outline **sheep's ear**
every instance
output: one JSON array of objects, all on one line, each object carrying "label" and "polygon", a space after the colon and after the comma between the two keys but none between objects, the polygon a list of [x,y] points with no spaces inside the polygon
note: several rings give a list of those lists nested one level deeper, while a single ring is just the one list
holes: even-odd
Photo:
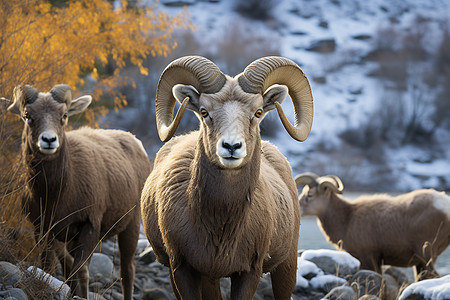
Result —
[{"label": "sheep's ear", "polygon": [[264,92],[263,99],[264,110],[267,111],[273,110],[276,106],[275,107],[275,102],[279,102],[280,104],[284,101],[288,94],[288,90],[287,86],[275,84],[271,86]]},{"label": "sheep's ear", "polygon": [[92,100],[92,97],[89,95],[84,95],[86,96],[82,96],[73,100],[72,100],[68,113],[69,117],[70,116],[80,113],[86,109],[88,107]]},{"label": "sheep's ear", "polygon": [[172,92],[176,100],[181,104],[183,100],[187,97],[189,97],[189,101],[187,107],[189,109],[196,112],[199,112],[199,100],[200,96],[198,92],[193,86],[187,85],[177,84],[172,88]]}]

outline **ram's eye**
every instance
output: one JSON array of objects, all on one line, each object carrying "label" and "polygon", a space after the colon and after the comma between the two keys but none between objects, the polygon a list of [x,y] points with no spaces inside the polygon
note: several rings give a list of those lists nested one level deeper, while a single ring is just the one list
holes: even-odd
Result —
[{"label": "ram's eye", "polygon": [[68,113],[66,113],[68,112],[64,113],[61,119],[61,124],[64,125],[68,117]]},{"label": "ram's eye", "polygon": [[205,118],[209,116],[209,115],[208,111],[204,108],[200,108],[200,112],[203,118]]},{"label": "ram's eye", "polygon": [[31,122],[32,124],[32,120],[29,113],[28,112],[24,112],[23,118],[30,124]]},{"label": "ram's eye", "polygon": [[263,110],[262,109],[258,109],[255,113],[254,115],[258,118],[260,118],[263,112]]}]

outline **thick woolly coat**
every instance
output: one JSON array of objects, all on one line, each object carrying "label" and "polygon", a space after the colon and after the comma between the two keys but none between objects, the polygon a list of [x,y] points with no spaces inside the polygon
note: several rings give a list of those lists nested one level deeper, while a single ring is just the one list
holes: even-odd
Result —
[{"label": "thick woolly coat", "polygon": [[155,159],[154,168],[145,185],[142,196],[142,210],[145,232],[152,245],[158,260],[168,267],[171,259],[184,260],[193,268],[209,278],[217,279],[254,268],[262,268],[264,272],[272,271],[283,261],[288,260],[296,268],[296,255],[290,258],[297,248],[300,217],[297,195],[297,190],[293,181],[291,168],[285,157],[270,142],[258,141],[250,162],[241,168],[231,170],[223,169],[209,161],[204,153],[202,137],[197,130],[186,135],[175,137],[161,148]]}]

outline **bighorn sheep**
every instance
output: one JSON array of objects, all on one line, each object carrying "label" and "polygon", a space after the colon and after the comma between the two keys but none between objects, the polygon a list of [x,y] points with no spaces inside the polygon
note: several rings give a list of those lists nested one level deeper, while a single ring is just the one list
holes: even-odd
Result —
[{"label": "bighorn sheep", "polygon": [[313,173],[304,173],[296,176],[295,181],[298,186],[305,185],[299,198],[302,215],[317,215],[321,227],[330,242],[343,249],[359,259],[361,263],[361,268],[368,269],[381,273],[381,265],[385,264],[403,267],[414,266],[416,280],[435,276],[434,262],[450,243],[450,197],[444,193],[429,189],[421,189],[394,197],[384,194],[379,194],[363,196],[351,202],[338,195],[342,193],[343,185],[338,176],[330,175],[320,177]]},{"label": "bighorn sheep", "polygon": [[[233,78],[223,74],[214,63],[203,57],[187,56],[173,61],[162,73],[157,89],[156,104],[156,113],[158,132],[162,141],[168,141],[174,134],[186,108],[194,111],[200,121],[200,129],[173,139],[165,144],[157,154],[152,172],[146,182],[141,199],[141,207],[145,232],[159,261],[169,267],[173,291],[178,299],[221,299],[219,279],[223,277],[231,277],[231,299],[253,299],[262,272],[270,272],[275,299],[289,299],[295,287],[297,252],[300,218],[296,187],[293,178],[289,177],[292,172],[287,159],[269,142],[261,141],[259,125],[266,113],[276,107],[279,115],[287,131],[294,139],[302,141],[308,137],[312,123],[313,99],[308,81],[302,70],[293,61],[279,57],[267,57],[254,61],[240,74]],[[289,92],[295,111],[295,126],[289,123],[280,105]],[[181,105],[173,121],[173,111],[176,99]]]},{"label": "bighorn sheep", "polygon": [[[67,244],[71,258],[66,255],[67,263],[65,275],[75,278],[70,283],[72,291],[87,299],[89,277],[87,266],[92,252],[101,239],[117,235],[120,253],[120,270],[124,299],[132,300],[135,264],[134,255],[139,234],[140,220],[140,194],[145,181],[150,171],[150,163],[141,142],[129,133],[117,130],[92,129],[87,127],[65,132],[69,116],[82,112],[91,103],[91,96],[83,96],[72,100],[72,89],[67,85],[60,84],[53,87],[49,93],[40,93],[30,85],[19,86],[14,89],[14,100],[7,110],[20,116],[25,123],[22,138],[23,166],[26,170],[28,196],[23,204],[31,222],[36,226],[37,230]],[[49,267],[46,255],[43,255],[44,268]]]}]

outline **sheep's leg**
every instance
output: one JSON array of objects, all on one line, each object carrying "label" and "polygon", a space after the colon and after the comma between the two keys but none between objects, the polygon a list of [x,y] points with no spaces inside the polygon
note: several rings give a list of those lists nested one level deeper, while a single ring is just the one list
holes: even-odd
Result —
[{"label": "sheep's leg", "polygon": [[72,270],[74,260],[73,258],[67,250],[66,245],[62,243],[62,247],[56,250],[57,256],[63,270],[64,277],[67,278],[69,277]]},{"label": "sheep's leg", "polygon": [[137,243],[139,236],[139,218],[135,218],[127,227],[125,230],[118,234],[118,241],[120,260],[120,272],[122,288],[123,296],[123,300],[132,300],[133,296],[134,281],[135,273],[135,266],[134,255],[136,251]]},{"label": "sheep's leg", "polygon": [[292,293],[294,292],[296,284],[297,255],[297,250],[295,253],[285,261],[279,265],[276,269],[270,272],[271,276],[273,295],[274,293],[274,299],[279,300],[291,299]]},{"label": "sheep's leg", "polygon": [[220,281],[218,280],[213,280],[203,276],[202,279],[202,296],[204,300],[210,299],[221,300],[222,300],[222,296],[220,286]]},{"label": "sheep's leg", "polygon": [[171,268],[173,271],[173,280],[175,284],[173,288],[175,294],[175,288],[183,300],[190,300],[188,299],[197,300],[202,299],[201,288],[201,275],[185,263],[173,264],[175,263],[171,262]]},{"label": "sheep's leg", "polygon": [[42,252],[40,256],[41,266],[42,270],[50,274],[55,275],[56,271],[56,257],[55,252],[51,246],[52,245],[48,245]]},{"label": "sheep's leg", "polygon": [[99,235],[99,230],[95,230],[93,225],[89,222],[85,222],[78,227],[80,229],[78,234],[76,240],[71,243],[74,248],[70,251],[74,258],[73,268],[71,273],[74,280],[69,281],[69,285],[72,291],[78,291],[75,293],[79,296],[87,299],[88,295],[89,279],[89,275],[88,268],[90,257],[98,242],[100,240]]},{"label": "sheep's leg", "polygon": [[240,299],[245,300],[245,299],[252,300],[255,293],[262,273],[262,268],[253,269],[249,272],[242,272],[231,275],[231,300],[236,300]]},{"label": "sheep's leg", "polygon": [[177,300],[182,300],[181,295],[179,293],[174,280],[173,275],[172,269],[170,267],[169,274],[170,279],[173,292]]},{"label": "sheep's leg", "polygon": [[360,261],[360,269],[371,270],[376,272],[382,275],[381,260],[376,258],[375,257],[374,255],[367,254],[365,258],[361,258]]}]

